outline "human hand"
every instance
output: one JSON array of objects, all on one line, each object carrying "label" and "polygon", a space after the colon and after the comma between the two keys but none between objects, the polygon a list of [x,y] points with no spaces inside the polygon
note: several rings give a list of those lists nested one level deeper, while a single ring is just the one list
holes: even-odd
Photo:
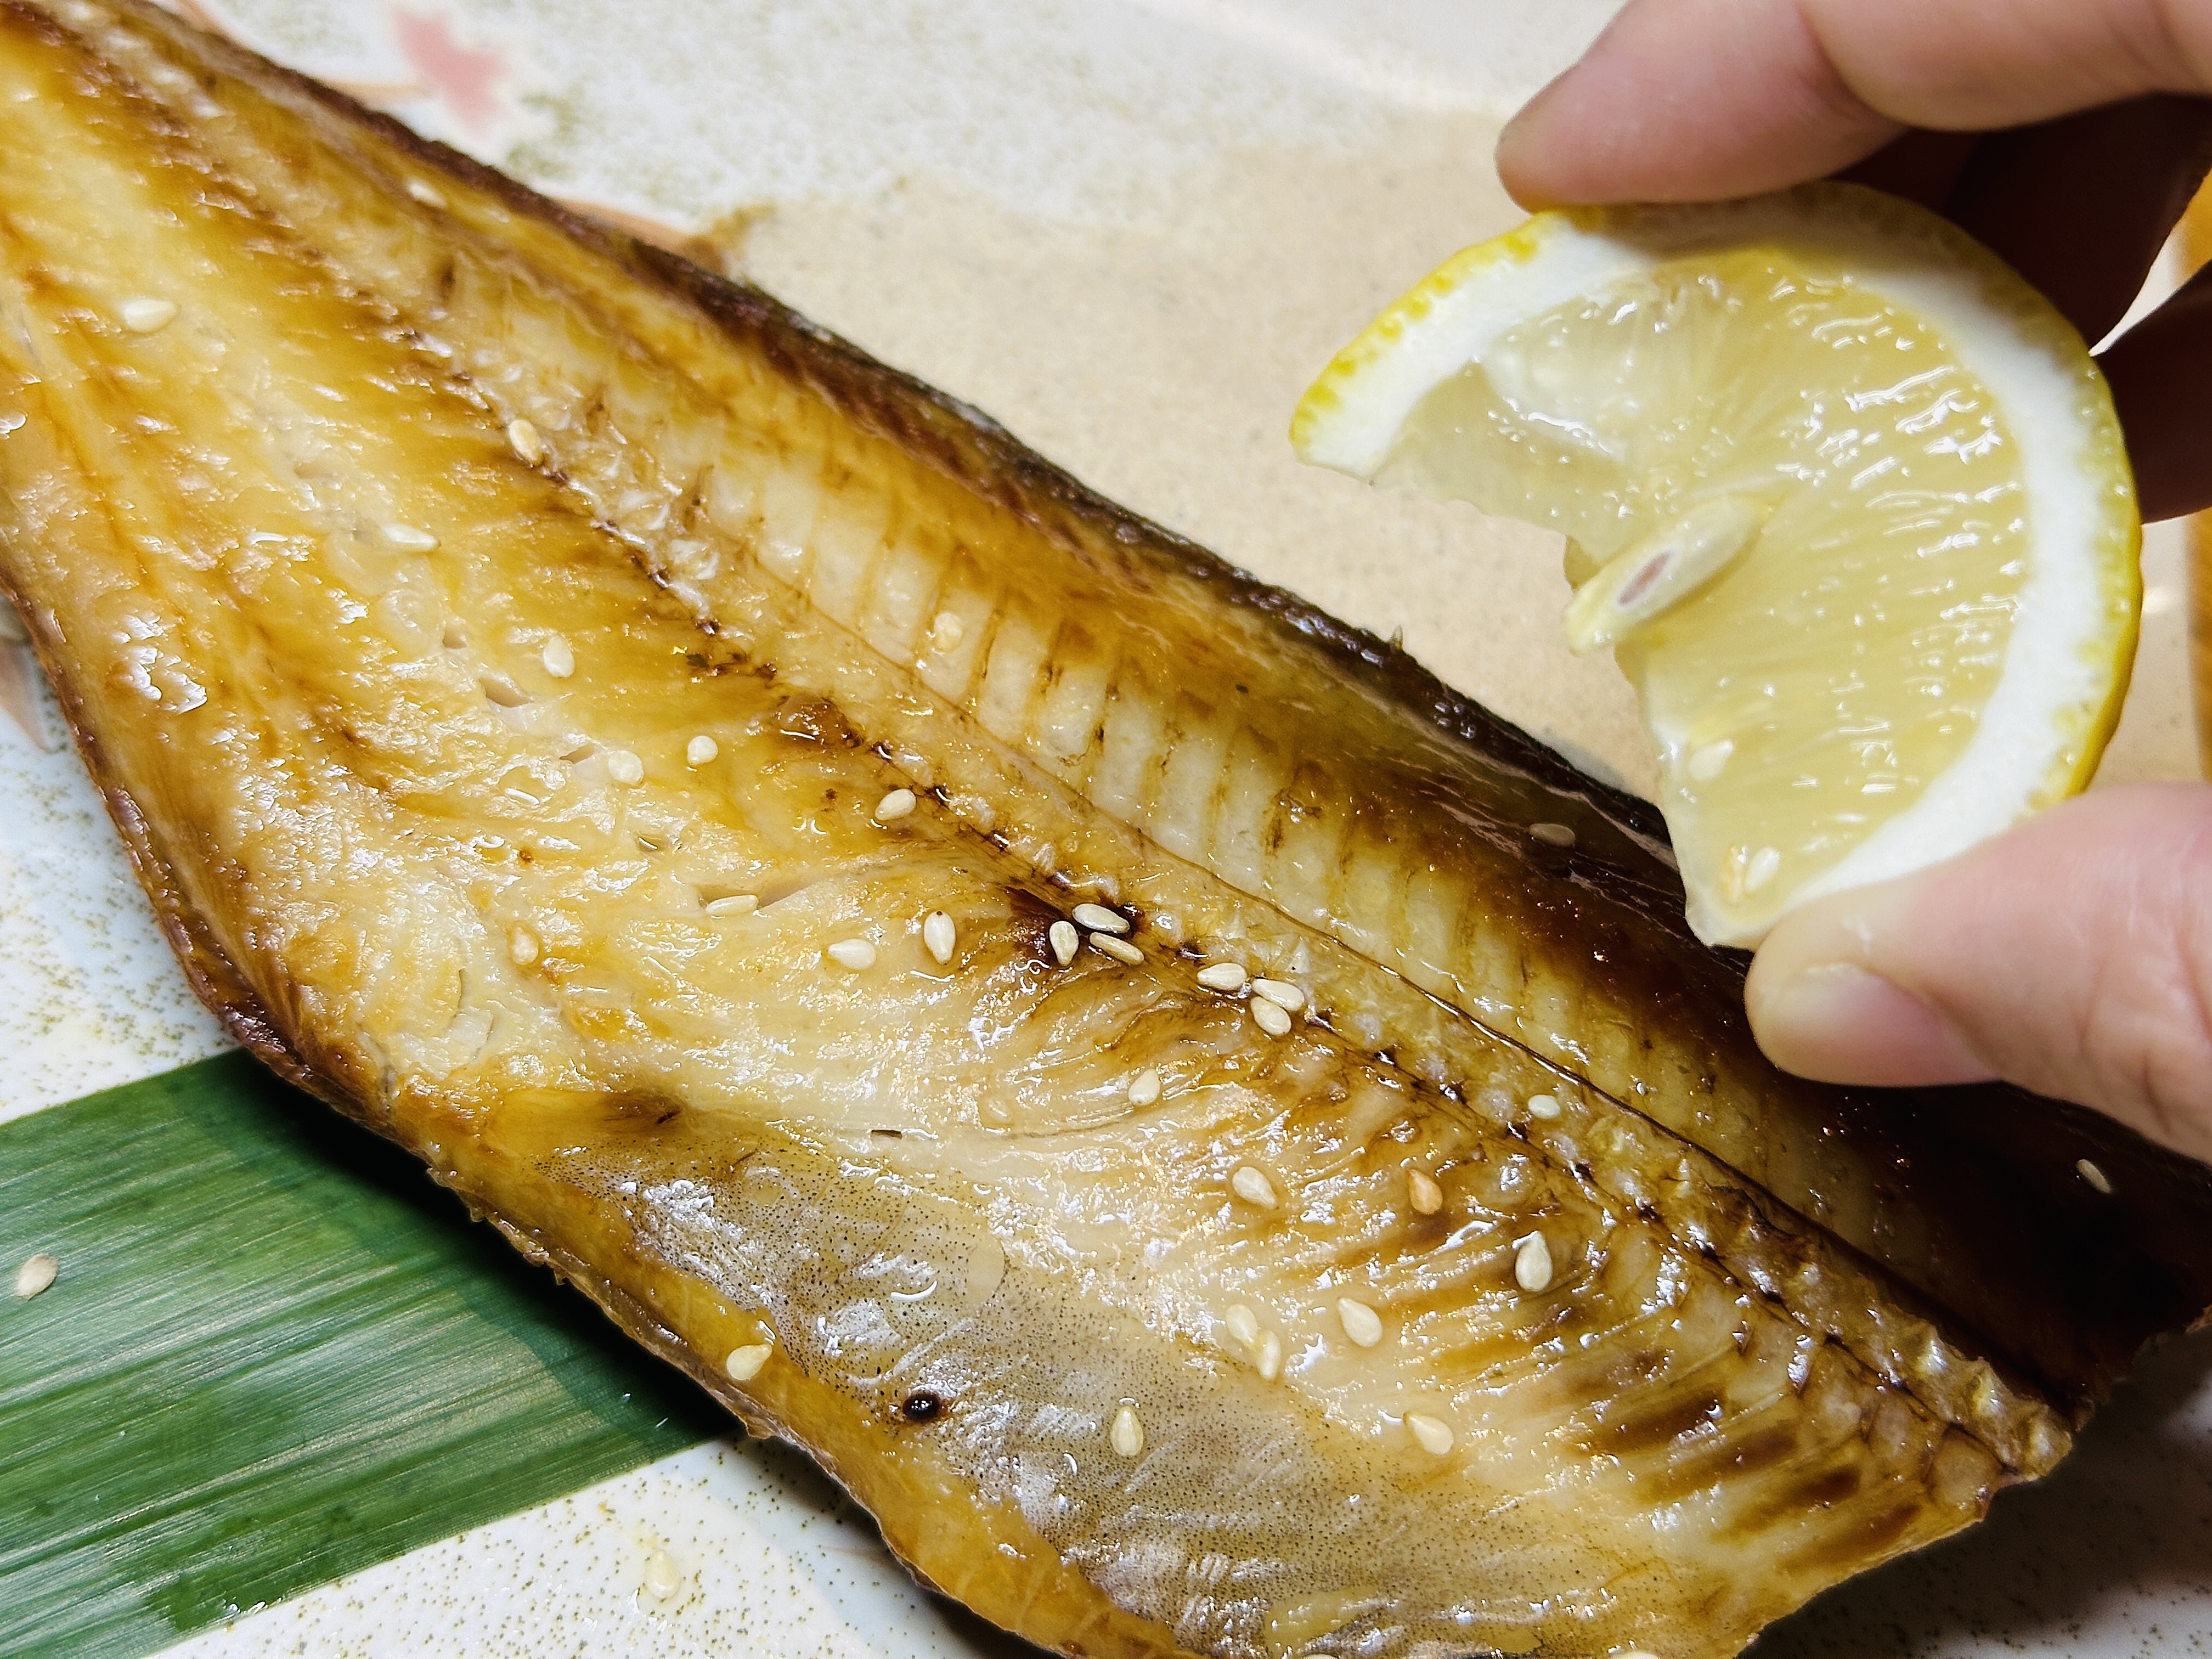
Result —
[{"label": "human hand", "polygon": [[[2122,319],[2212,158],[2212,0],[1632,0],[1583,58],[1533,100],[1501,137],[1497,161],[1506,187],[1529,208],[1627,201],[1701,200],[1753,193],[1837,173],[1911,198],[1958,222],[2050,297],[2094,345]],[[2212,505],[2212,273],[2197,277],[2100,356],[2130,451],[2144,519],[2166,518]]]},{"label": "human hand", "polygon": [[1760,1045],[1785,1070],[1831,1081],[1914,1086],[2002,1078],[2046,1094],[2095,1106],[2174,1149],[2212,1162],[2212,787],[2148,784],[2094,793],[2069,801],[1945,863],[1896,880],[1832,896],[1786,915],[1759,950],[1746,988],[1747,1011]]},{"label": "human hand", "polygon": [[[2094,343],[2119,321],[2212,159],[2211,0],[1633,0],[1584,58],[1530,103],[1502,137],[1498,162],[1507,188],[1531,208],[1624,200],[1693,200],[1752,193],[1837,172],[1911,197],[1954,219],[2041,288]],[[2069,802],[1944,864],[1895,881],[1826,898],[1785,916],[1758,952],[1746,991],[1760,1044],[1784,1068],[1828,1080],[1898,1085],[2000,1078],[2100,1108],[2176,1149],[2212,1160],[2212,787],[2166,786],[2108,791]],[[2102,354],[2148,519],[2212,505],[2212,272],[2197,278]]]}]

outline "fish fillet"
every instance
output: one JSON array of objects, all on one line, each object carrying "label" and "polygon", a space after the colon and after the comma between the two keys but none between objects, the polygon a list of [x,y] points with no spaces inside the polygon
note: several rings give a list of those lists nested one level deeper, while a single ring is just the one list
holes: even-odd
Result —
[{"label": "fish fillet", "polygon": [[1412,662],[1091,495],[975,413],[874,362],[763,295],[599,227],[325,90],[131,0],[0,0],[0,568],[161,920],[201,996],[269,1064],[387,1137],[759,1431],[801,1444],[866,1504],[913,1571],[1001,1625],[1071,1655],[1725,1655],[1828,1584],[1973,1522],[2001,1486],[2045,1473],[2142,1344],[2212,1305],[2212,1179],[2093,1114],[1996,1088],[1879,1096],[1796,1082],[1761,1060],[1741,1017],[1741,959],[1695,942],[1657,819],[1437,684]]}]

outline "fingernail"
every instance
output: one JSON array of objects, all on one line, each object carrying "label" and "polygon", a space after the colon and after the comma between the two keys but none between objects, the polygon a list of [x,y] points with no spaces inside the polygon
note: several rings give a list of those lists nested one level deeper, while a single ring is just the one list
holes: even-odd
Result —
[{"label": "fingernail", "polygon": [[1795,969],[1776,981],[1755,975],[1747,988],[1747,1005],[1756,1039],[1771,1060],[1786,1071],[1818,1080],[1885,1086],[1917,1086],[1984,1080],[1993,1075],[1955,1029],[1930,1005],[1858,964],[1831,962]]}]

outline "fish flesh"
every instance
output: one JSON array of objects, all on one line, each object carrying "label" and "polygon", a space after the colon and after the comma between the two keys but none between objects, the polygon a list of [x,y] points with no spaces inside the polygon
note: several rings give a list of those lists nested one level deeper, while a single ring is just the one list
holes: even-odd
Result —
[{"label": "fish flesh", "polygon": [[1726,1655],[1826,1585],[1973,1522],[2000,1487],[2046,1473],[2143,1344],[2212,1307],[2212,1175],[2094,1115],[1999,1088],[1879,1094],[1801,1083],[1763,1061],[1740,1012],[1743,959],[1694,940],[1658,818],[1439,684],[1409,659],[1100,499],[975,412],[885,368],[760,294],[600,225],[137,0],[0,0],[0,571],[157,912],[198,994],[269,1065],[386,1137],[759,1432],[796,1442],[857,1497],[916,1575],[1042,1646],[1089,1655]]}]

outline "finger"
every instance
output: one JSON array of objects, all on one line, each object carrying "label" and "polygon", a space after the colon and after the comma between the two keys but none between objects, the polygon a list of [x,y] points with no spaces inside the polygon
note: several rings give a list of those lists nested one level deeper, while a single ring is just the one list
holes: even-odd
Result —
[{"label": "finger", "polygon": [[2039,1091],[2095,1106],[2192,1157],[2212,1157],[2212,787],[2171,785],[2113,789],[2071,800],[1949,861],[1909,877],[1827,898],[1785,917],[1759,951],[1746,991],[1753,1033],[1778,1065],[1824,1080],[1889,1085],[1941,1084],[1998,1076]]},{"label": "finger", "polygon": [[2133,301],[2212,161],[2212,99],[2155,94],[1987,137],[1978,145],[1939,210],[1996,252],[2056,304],[2093,345],[2117,325]]},{"label": "finger", "polygon": [[2039,121],[2151,92],[2212,92],[2212,0],[1632,0],[1581,60],[1537,95],[1502,135],[1498,163],[1509,191],[1531,206],[1626,200],[1692,200],[1751,193],[1832,173],[1864,158],[1906,126],[1971,131]]},{"label": "finger", "polygon": [[2148,316],[2134,325],[2100,356],[2128,445],[2142,517],[2148,522],[2212,507],[2212,401],[2204,394],[2212,370],[2212,267],[2206,268]]},{"label": "finger", "polygon": [[1581,60],[1536,95],[1505,128],[1496,152],[1500,177],[1516,200],[1531,208],[1628,200],[1692,200],[1750,193],[1829,173],[1858,161],[1899,133],[1905,125],[1868,105],[1843,82],[1798,7],[1784,0],[1631,0]]}]

